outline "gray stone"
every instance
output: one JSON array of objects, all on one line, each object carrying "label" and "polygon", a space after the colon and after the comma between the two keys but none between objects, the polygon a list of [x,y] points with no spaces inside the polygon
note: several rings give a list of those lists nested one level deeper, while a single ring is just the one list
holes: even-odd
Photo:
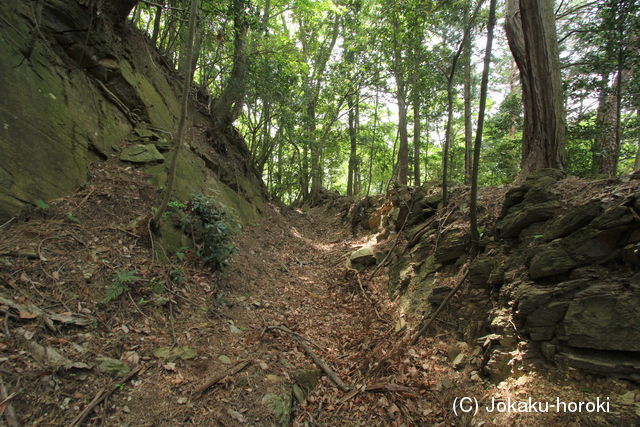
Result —
[{"label": "gray stone", "polygon": [[636,221],[637,215],[630,208],[623,206],[617,206],[609,209],[593,220],[590,226],[599,229],[608,229],[622,226],[630,224]]},{"label": "gray stone", "polygon": [[444,264],[455,260],[466,253],[469,247],[468,235],[457,233],[449,233],[442,238],[435,251],[435,262],[439,264]]},{"label": "gray stone", "polygon": [[563,323],[568,343],[574,347],[604,350],[640,351],[640,305],[640,296],[631,294],[615,295],[600,294],[602,295],[591,295],[581,298],[575,298],[570,303]]},{"label": "gray stone", "polygon": [[599,200],[595,200],[584,205],[576,207],[570,210],[550,223],[544,235],[544,239],[548,241],[553,240],[557,238],[566,236],[590,223],[595,218],[601,213],[601,203]]},{"label": "gray stone", "polygon": [[558,346],[549,342],[544,342],[540,343],[540,348],[541,352],[545,357],[548,360],[553,360],[553,356],[557,353],[558,349]]},{"label": "gray stone", "polygon": [[638,380],[640,373],[640,359],[634,354],[615,352],[575,349],[561,349],[556,356],[556,360],[561,361],[573,367],[605,375],[614,375],[620,377],[628,377]]},{"label": "gray stone", "polygon": [[120,377],[125,375],[131,371],[130,367],[124,362],[120,360],[111,358],[104,357],[100,357],[96,359],[96,366],[99,371],[107,374],[113,377]]},{"label": "gray stone", "polygon": [[526,205],[519,209],[515,209],[500,221],[498,225],[501,238],[512,238],[517,237],[522,230],[528,226],[537,222],[545,221],[555,216],[556,212],[561,206],[559,202],[554,201],[547,202],[535,205]]},{"label": "gray stone", "polygon": [[539,248],[530,263],[529,272],[531,278],[536,280],[561,274],[566,273],[579,265],[567,252],[567,251],[558,245],[552,243],[548,245],[544,245]]},{"label": "gray stone", "polygon": [[484,255],[479,255],[471,264],[469,268],[469,282],[472,287],[482,287],[486,285],[489,281],[493,268],[493,264],[490,258]]},{"label": "gray stone", "polygon": [[605,262],[618,256],[620,248],[624,245],[628,231],[626,227],[620,227],[603,230],[589,227],[580,229],[560,241],[561,245],[570,256],[574,260],[580,265],[595,264]]},{"label": "gray stone", "polygon": [[153,144],[137,144],[135,145],[124,148],[120,156],[120,160],[123,161],[139,164],[158,163],[164,162],[165,158],[157,149]]},{"label": "gray stone", "polygon": [[351,267],[357,270],[361,270],[365,268],[376,264],[376,259],[375,252],[373,248],[369,246],[365,246],[357,250],[352,253],[349,258]]},{"label": "gray stone", "polygon": [[466,355],[463,351],[456,356],[452,363],[454,369],[458,370],[463,368],[466,364],[467,360],[466,359]]}]

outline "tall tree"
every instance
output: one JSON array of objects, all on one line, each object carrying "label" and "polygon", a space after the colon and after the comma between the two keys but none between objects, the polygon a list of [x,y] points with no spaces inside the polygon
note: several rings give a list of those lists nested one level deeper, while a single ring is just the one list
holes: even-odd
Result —
[{"label": "tall tree", "polygon": [[487,93],[493,38],[496,16],[496,0],[491,0],[490,2],[488,23],[487,28],[487,40],[484,59],[484,65],[481,83],[477,130],[474,146],[472,172],[471,176],[470,225],[472,247],[475,252],[478,252],[480,241],[480,233],[478,228],[477,207],[478,185],[479,160],[481,149]]},{"label": "tall tree", "polygon": [[553,0],[506,0],[506,8],[505,29],[509,46],[520,71],[524,112],[523,150],[521,166],[521,176],[525,176],[536,169],[547,168],[566,169],[565,137],[565,115],[562,94],[562,85],[560,73],[558,47],[553,6]]}]

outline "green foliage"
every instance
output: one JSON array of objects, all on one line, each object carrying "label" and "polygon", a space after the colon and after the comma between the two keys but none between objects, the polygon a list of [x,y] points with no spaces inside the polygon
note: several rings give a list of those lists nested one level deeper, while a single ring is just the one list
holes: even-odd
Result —
[{"label": "green foliage", "polygon": [[236,220],[231,216],[227,208],[222,204],[211,198],[201,195],[193,195],[182,211],[181,222],[184,233],[191,233],[198,246],[196,250],[198,255],[202,257],[204,261],[215,269],[221,270],[228,265],[229,258],[238,251],[233,241],[234,236],[238,233],[240,226]]},{"label": "green foliage", "polygon": [[135,271],[118,270],[114,279],[111,284],[107,287],[104,299],[101,302],[105,304],[110,302],[114,300],[123,294],[128,288],[128,286],[142,279],[135,275]]},{"label": "green foliage", "polygon": [[49,209],[50,206],[47,203],[40,199],[38,199],[35,201],[35,205],[40,209],[45,210]]},{"label": "green foliage", "polygon": [[65,218],[69,219],[68,220],[77,224],[79,224],[81,223],[79,219],[74,215],[70,212],[66,212],[68,213],[65,213]]}]

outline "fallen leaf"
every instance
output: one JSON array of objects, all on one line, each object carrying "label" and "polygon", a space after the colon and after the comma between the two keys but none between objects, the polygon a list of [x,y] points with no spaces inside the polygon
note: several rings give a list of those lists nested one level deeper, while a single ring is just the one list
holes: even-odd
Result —
[{"label": "fallen leaf", "polygon": [[243,423],[247,421],[246,420],[244,416],[240,413],[230,408],[228,408],[227,411],[228,414],[233,418],[239,422]]}]

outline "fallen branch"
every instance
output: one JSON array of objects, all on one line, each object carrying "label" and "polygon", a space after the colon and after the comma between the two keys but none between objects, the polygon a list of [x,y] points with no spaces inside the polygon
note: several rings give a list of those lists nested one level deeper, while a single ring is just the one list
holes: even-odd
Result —
[{"label": "fallen branch", "polygon": [[348,269],[354,271],[356,276],[359,287],[365,299],[371,304],[378,319],[384,322],[385,320],[386,319],[382,318],[378,311],[375,303],[367,294],[365,290],[359,275],[358,271],[354,269]]},{"label": "fallen branch", "polygon": [[316,355],[307,343],[309,340],[283,326],[271,326],[266,328],[268,330],[278,330],[289,334],[295,338],[303,348],[307,354],[340,390],[346,392],[351,390],[351,388],[345,384],[323,359]]},{"label": "fallen branch", "polygon": [[300,340],[302,340],[306,341],[315,347],[317,350],[322,351],[322,348],[314,342],[308,338],[301,335],[291,330],[287,327],[282,325],[277,325],[275,326],[269,326],[264,329],[267,330],[281,330],[281,331],[286,333],[292,335]]},{"label": "fallen branch", "polygon": [[146,370],[146,366],[143,365],[133,370],[125,377],[121,380],[115,381],[108,386],[99,391],[94,398],[76,418],[70,424],[71,427],[80,425],[86,418],[90,414],[93,409],[107,399],[112,394],[124,384],[131,380],[135,376],[141,374]]},{"label": "fallen branch", "polygon": [[38,317],[42,318],[51,329],[55,330],[53,322],[56,322],[68,325],[83,326],[88,326],[94,324],[94,318],[80,314],[66,313],[52,313],[29,303],[21,304],[6,296],[0,293],[0,311],[8,314],[12,308],[16,313],[18,318],[26,320],[32,319]]},{"label": "fallen branch", "polygon": [[10,395],[8,395],[7,389],[0,377],[0,399],[3,399],[0,403],[0,415],[3,414],[9,427],[17,427],[20,425],[16,417],[15,412],[11,404],[11,400],[19,393],[15,392]]},{"label": "fallen branch", "polygon": [[215,376],[206,381],[203,385],[196,389],[195,393],[198,395],[202,395],[202,393],[214,385],[218,384],[226,378],[238,373],[253,363],[253,359],[240,362],[233,367],[226,371],[221,374]]}]

